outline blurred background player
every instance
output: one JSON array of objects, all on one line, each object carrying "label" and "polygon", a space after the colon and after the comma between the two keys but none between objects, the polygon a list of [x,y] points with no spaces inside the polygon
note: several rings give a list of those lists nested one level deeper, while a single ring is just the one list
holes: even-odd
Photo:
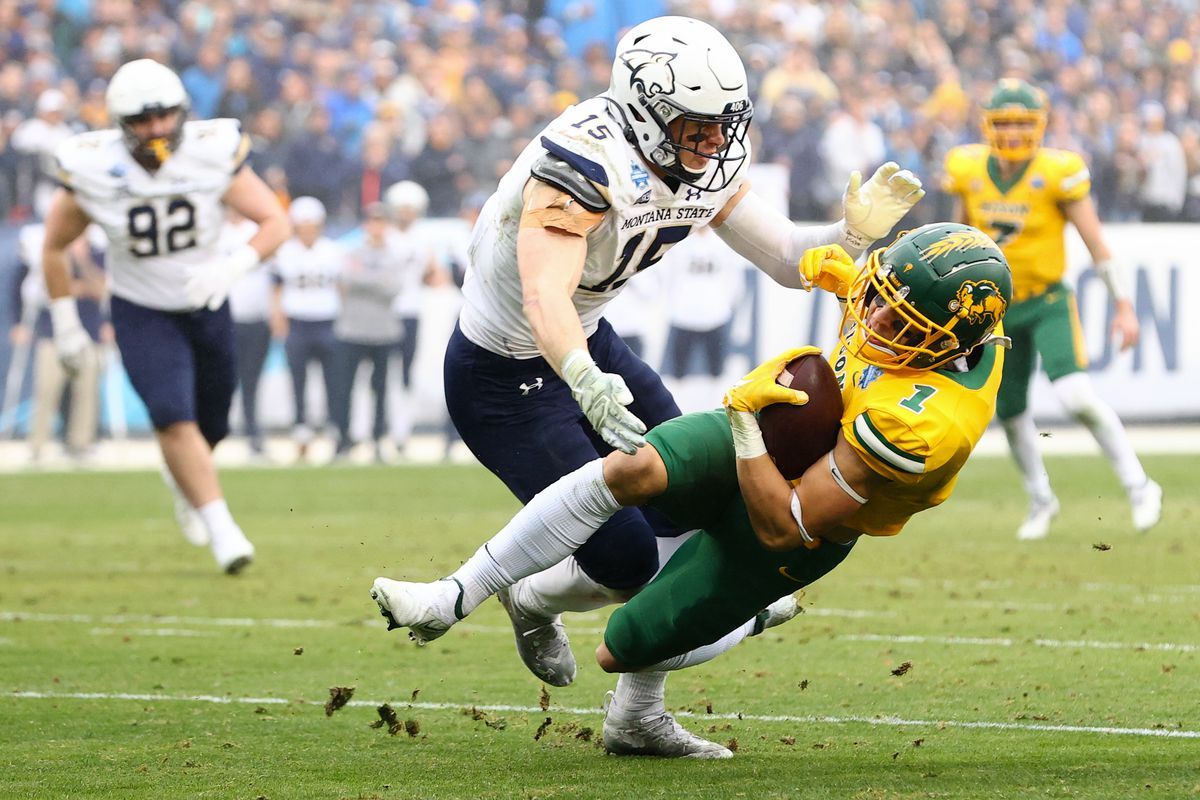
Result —
[{"label": "blurred background player", "polygon": [[[237,370],[244,430],[252,457],[264,457],[264,445],[259,422],[257,395],[260,379],[271,341],[270,322],[271,283],[268,269],[256,269],[243,276],[230,290],[229,301],[235,334]],[[231,253],[249,241],[257,231],[257,225],[239,214],[234,209],[226,207],[226,219],[218,245],[222,252]]]},{"label": "blurred background player", "polygon": [[59,362],[53,342],[42,264],[45,230],[43,223],[31,223],[21,228],[18,240],[18,268],[13,273],[15,324],[10,334],[14,345],[30,348],[33,356],[33,405],[27,441],[33,463],[41,462],[62,406],[64,388],[70,387],[69,407],[63,425],[67,456],[78,462],[88,458],[97,439],[99,420],[99,383],[103,360],[101,342],[112,342],[112,328],[105,318],[107,294],[105,276],[93,257],[87,235],[80,237],[67,249],[72,293],[76,298],[80,318],[93,344],[81,354],[78,370],[70,374]]},{"label": "blurred background player", "polygon": [[[711,408],[720,395],[721,379],[728,351],[733,317],[745,294],[746,286],[745,260],[717,238],[710,228],[702,227],[672,250],[664,259],[663,293],[669,325],[663,361],[665,374],[675,378],[671,390],[684,408]],[[698,353],[701,366],[700,377],[689,379],[693,374],[691,364]]]},{"label": "blurred background player", "polygon": [[[105,95],[109,114],[119,128],[81,134],[62,143],[56,154],[61,188],[55,192],[47,219],[43,259],[56,349],[67,371],[76,371],[92,343],[80,321],[69,278],[67,249],[94,219],[107,233],[112,318],[116,339],[129,379],[148,409],[166,463],[168,484],[176,493],[176,510],[185,534],[195,545],[209,544],[220,569],[235,574],[252,561],[255,550],[232,517],[221,492],[211,450],[227,435],[230,404],[236,383],[234,334],[226,297],[233,284],[274,250],[288,235],[287,219],[269,188],[243,163],[251,145],[235,120],[186,121],[189,100],[176,73],[156,62],[144,58],[124,64],[112,77]],[[260,226],[253,239],[232,253],[221,253],[217,247],[225,203]]]},{"label": "blurred background player", "polygon": [[[917,179],[894,164],[884,165],[865,185],[855,172],[844,195],[844,219],[826,226],[798,227],[752,191],[743,178],[750,158],[749,127],[753,113],[744,66],[731,44],[709,24],[683,17],[662,17],[634,26],[618,43],[608,91],[569,108],[531,140],[485,206],[474,229],[462,311],[446,351],[444,370],[447,407],[466,446],[524,503],[560,476],[615,448],[631,453],[644,444],[644,430],[681,412],[657,374],[635,356],[601,315],[625,285],[698,227],[713,224],[727,243],[785,287],[809,288],[795,267],[802,253],[811,246],[841,242],[856,255],[888,231],[924,194]],[[624,509],[573,557],[531,580],[541,601],[536,610],[501,597],[514,625],[519,652],[532,672],[554,686],[570,683],[576,670],[558,612],[588,610],[629,596],[648,581],[659,566],[654,529],[640,510]],[[666,536],[679,533],[663,521],[658,527]]]},{"label": "blurred background player", "polygon": [[335,458],[347,455],[353,445],[350,428],[353,390],[357,371],[362,361],[369,361],[371,368],[370,386],[373,397],[373,424],[371,433],[376,461],[382,461],[380,442],[388,433],[387,407],[388,361],[400,337],[400,321],[393,312],[393,304],[403,278],[401,243],[389,224],[389,211],[382,202],[372,202],[365,207],[363,229],[364,235],[360,244],[347,252],[339,282],[342,297],[340,309],[334,331],[339,344],[337,389],[339,396],[336,404],[338,436]]},{"label": "blurred background player", "polygon": [[860,536],[896,536],[913,515],[948,500],[961,469],[993,417],[1007,340],[999,327],[1012,294],[1012,279],[1001,251],[980,230],[945,222],[911,231],[883,250],[876,250],[862,271],[840,246],[816,247],[804,253],[800,273],[819,287],[849,300],[840,327],[840,344],[830,358],[841,392],[842,417],[835,446],[795,480],[786,480],[767,452],[756,414],[771,403],[807,403],[811,398],[776,382],[794,357],[821,354],[814,346],[792,350],[764,363],[727,391],[724,411],[699,412],[667,421],[647,434],[650,447],[593,460],[540,492],[508,525],[447,579],[423,584],[377,579],[371,591],[391,627],[407,626],[418,643],[438,638],[494,592],[520,593],[525,577],[578,551],[620,508],[650,504],[693,534],[661,543],[665,567],[645,588],[611,616],[596,657],[603,670],[623,673],[607,707],[602,739],[609,753],[727,759],[731,750],[685,731],[664,708],[666,673],[708,661],[751,635],[797,614],[796,602],[775,603],[831,571],[846,558]]},{"label": "blurred background player", "polygon": [[440,271],[435,250],[429,237],[421,225],[429,206],[429,195],[421,185],[413,181],[402,181],[386,188],[382,200],[391,214],[394,231],[392,246],[399,277],[399,290],[394,295],[392,310],[400,325],[398,348],[401,385],[401,394],[393,436],[398,453],[403,454],[412,430],[415,412],[412,406],[413,384],[413,365],[416,357],[420,324],[420,303],[423,286],[437,281]]},{"label": "blurred background player", "polygon": [[293,432],[298,461],[306,461],[314,433],[310,421],[307,386],[309,364],[314,361],[320,364],[325,391],[326,418],[329,423],[336,420],[338,351],[334,328],[341,302],[338,286],[346,254],[340,245],[324,235],[326,211],[321,201],[310,195],[293,200],[288,212],[295,234],[280,246],[271,265],[271,274],[275,285],[272,297],[271,324],[273,337],[284,341],[293,392],[295,414]]},{"label": "blurred background player", "polygon": [[1006,331],[1013,340],[996,409],[1030,498],[1030,511],[1016,534],[1022,540],[1044,539],[1059,508],[1040,453],[1037,431],[1028,405],[1030,382],[1039,359],[1059,400],[1069,414],[1090,429],[1130,499],[1134,528],[1144,532],[1160,521],[1162,490],[1147,476],[1116,413],[1096,393],[1086,370],[1088,364],[1073,290],[1062,282],[1066,267],[1065,224],[1074,224],[1116,305],[1112,329],[1122,351],[1136,343],[1140,330],[1119,264],[1107,247],[1090,193],[1091,175],[1081,156],[1073,152],[1041,147],[1047,120],[1046,95],[1026,82],[1005,78],[995,88],[984,107],[982,125],[988,143],[957,146],[946,155],[945,189],[957,197],[956,217],[991,234],[1008,259],[1014,279],[1014,301],[1006,319]]}]

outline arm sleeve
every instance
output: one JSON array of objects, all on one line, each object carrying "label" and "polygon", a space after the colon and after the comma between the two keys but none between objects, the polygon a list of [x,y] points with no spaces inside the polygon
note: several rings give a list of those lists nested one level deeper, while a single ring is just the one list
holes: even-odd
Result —
[{"label": "arm sleeve", "polygon": [[748,260],[778,283],[789,288],[811,289],[798,271],[799,260],[806,249],[830,244],[840,244],[854,257],[861,255],[861,250],[852,247],[846,242],[844,222],[840,220],[834,224],[802,227],[796,225],[754,192],[750,190],[735,207],[721,225],[714,228],[719,237],[736,252]]}]

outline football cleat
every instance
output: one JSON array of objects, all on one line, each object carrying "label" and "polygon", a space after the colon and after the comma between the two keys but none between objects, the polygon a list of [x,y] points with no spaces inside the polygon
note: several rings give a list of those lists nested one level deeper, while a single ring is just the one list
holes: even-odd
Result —
[{"label": "football cleat", "polygon": [[514,630],[516,646],[520,657],[529,670],[540,680],[552,686],[565,687],[573,682],[578,667],[559,614],[549,617],[532,614],[518,606],[513,600],[510,587],[505,587],[496,594],[510,619]]},{"label": "football cleat", "polygon": [[[430,583],[420,583],[397,581],[381,577],[375,580],[370,591],[371,598],[377,603],[381,614],[388,622],[388,630],[405,627],[409,628],[409,636],[417,645],[422,646],[442,636],[456,622],[461,619],[462,585],[456,580],[448,578]],[[448,599],[446,582],[452,582],[457,589]]]},{"label": "football cleat", "polygon": [[756,615],[754,628],[751,636],[759,635],[764,631],[789,621],[805,611],[794,594],[790,594],[773,602],[765,609]]},{"label": "football cleat", "polygon": [[235,527],[223,533],[212,540],[211,547],[214,557],[224,573],[231,575],[237,574],[252,562],[255,554],[255,549],[253,545],[239,528]]},{"label": "football cleat", "polygon": [[1132,510],[1132,519],[1136,530],[1140,533],[1144,533],[1157,524],[1161,517],[1163,491],[1160,485],[1148,478],[1146,483],[1141,487],[1130,492],[1130,499]]},{"label": "football cleat", "polygon": [[1017,539],[1023,541],[1030,541],[1043,539],[1048,535],[1050,524],[1060,511],[1059,501],[1052,495],[1046,500],[1034,499],[1031,503],[1028,515],[1017,531]]},{"label": "football cleat", "polygon": [[722,759],[733,758],[733,752],[724,746],[697,736],[682,728],[666,710],[631,720],[623,719],[613,713],[613,694],[610,690],[606,696],[602,740],[607,752],[616,755],[636,755],[672,758]]}]

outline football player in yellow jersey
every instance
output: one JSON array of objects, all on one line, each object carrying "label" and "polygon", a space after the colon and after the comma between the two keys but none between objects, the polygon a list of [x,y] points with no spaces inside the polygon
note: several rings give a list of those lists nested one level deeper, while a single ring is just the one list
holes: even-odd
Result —
[{"label": "football player in yellow jersey", "polygon": [[622,673],[605,718],[603,740],[610,753],[727,759],[732,753],[681,728],[664,708],[666,672],[705,662],[749,636],[790,619],[798,610],[791,593],[821,577],[843,561],[861,535],[890,536],[898,533],[913,514],[943,502],[951,493],[959,471],[993,416],[1004,353],[1000,324],[1012,295],[1011,277],[1003,255],[987,235],[967,226],[945,222],[913,230],[872,256],[861,272],[838,245],[807,250],[799,267],[807,283],[847,298],[841,342],[831,359],[840,384],[845,412],[835,448],[793,482],[786,481],[766,451],[755,413],[774,402],[805,404],[808,396],[777,384],[786,363],[817,348],[792,350],[762,364],[727,392],[724,411],[694,413],[661,424],[647,433],[647,444],[631,456],[618,451],[592,462],[546,488],[458,570],[443,580],[424,584],[377,579],[371,592],[391,627],[407,627],[420,643],[437,637],[497,591],[503,602],[536,608],[536,599],[523,595],[524,577],[564,561],[621,507],[649,505],[692,534],[660,541],[662,571],[611,617],[596,659],[604,670]]},{"label": "football player in yellow jersey", "polygon": [[1006,255],[1013,275],[1014,301],[1005,325],[1014,347],[1007,357],[997,411],[1031,500],[1029,514],[1016,534],[1021,540],[1043,539],[1059,509],[1039,451],[1037,433],[1028,405],[1029,384],[1039,358],[1059,400],[1070,415],[1089,428],[1112,465],[1131,500],[1134,528],[1143,532],[1158,522],[1161,511],[1161,487],[1147,476],[1116,413],[1098,397],[1086,372],[1087,362],[1073,291],[1063,283],[1066,261],[1064,230],[1068,221],[1076,227],[1115,303],[1113,330],[1123,351],[1137,342],[1140,327],[1115,262],[1106,243],[1090,192],[1090,174],[1082,158],[1074,152],[1040,147],[1048,116],[1045,95],[1024,81],[1004,79],[995,88],[984,108],[982,125],[988,143],[959,146],[947,153],[944,188],[958,198],[957,218],[990,234]]}]

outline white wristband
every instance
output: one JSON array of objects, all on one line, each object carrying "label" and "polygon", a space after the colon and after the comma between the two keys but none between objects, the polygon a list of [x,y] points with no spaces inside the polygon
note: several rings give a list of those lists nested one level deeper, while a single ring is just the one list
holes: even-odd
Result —
[{"label": "white wristband", "polygon": [[1129,299],[1128,287],[1121,264],[1112,258],[1094,263],[1094,269],[1105,284],[1113,300],[1117,301]]},{"label": "white wristband", "polygon": [[229,253],[227,262],[231,273],[240,276],[250,271],[260,263],[261,258],[257,250],[247,243]]},{"label": "white wristband", "polygon": [[83,327],[78,314],[75,298],[69,296],[52,299],[48,308],[52,323],[53,330],[60,333],[65,331]]},{"label": "white wristband", "polygon": [[736,457],[744,460],[766,455],[767,451],[756,416],[751,412],[728,409],[727,413],[730,423],[733,436]]}]

